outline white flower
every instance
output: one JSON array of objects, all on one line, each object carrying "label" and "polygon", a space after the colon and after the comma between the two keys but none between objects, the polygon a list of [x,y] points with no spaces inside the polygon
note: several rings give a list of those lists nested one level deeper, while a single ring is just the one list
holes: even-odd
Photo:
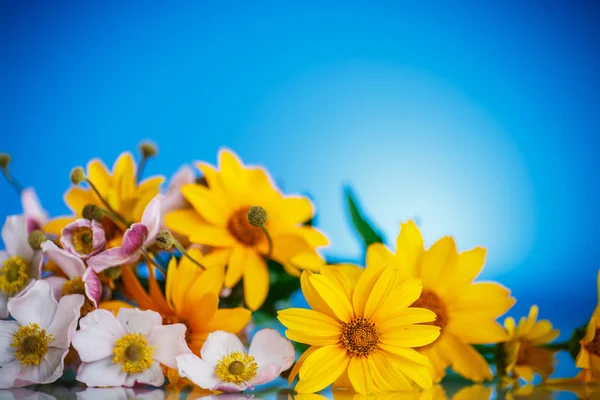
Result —
[{"label": "white flower", "polygon": [[236,335],[222,331],[211,332],[201,350],[202,359],[193,354],[186,354],[176,357],[180,376],[189,379],[194,383],[202,388],[227,392],[241,391],[247,389],[253,389],[254,386],[270,382],[279,376],[281,372],[290,368],[294,361],[295,353],[292,344],[275,330],[271,329],[263,329],[256,333],[250,345],[248,353],[239,339]]},{"label": "white flower", "polygon": [[28,233],[26,220],[24,216],[9,216],[6,220],[1,233],[6,251],[0,251],[0,319],[4,319],[8,317],[7,303],[9,298],[16,297],[20,295],[34,283],[41,275],[43,257],[41,251],[34,251],[30,246],[28,242]]},{"label": "white flower", "polygon": [[22,190],[21,193],[21,201],[24,215],[26,219],[28,234],[36,230],[43,230],[44,225],[48,222],[48,215],[47,211],[43,209],[34,188],[29,187]]},{"label": "white flower", "polygon": [[15,321],[0,321],[0,388],[20,387],[39,383],[44,384],[54,382],[63,374],[63,360],[67,353],[76,327],[84,297],[80,295],[74,295],[64,296],[58,303],[52,295],[50,286],[46,281],[38,280],[26,293],[17,298],[12,298],[8,303],[8,308]]},{"label": "white flower", "polygon": [[45,393],[40,392],[22,388],[15,389],[5,390],[0,390],[0,399],[3,400],[56,400],[56,397]]},{"label": "white flower", "polygon": [[141,311],[137,309],[120,308],[117,318],[108,310],[100,309],[91,312],[80,320],[80,330],[77,331],[73,340],[73,347],[77,350],[82,363],[77,372],[77,380],[91,386],[132,386],[137,383],[160,386],[165,382],[161,363],[173,369],[177,367],[175,356],[190,352],[185,339],[186,326],[182,324],[162,325],[162,317],[154,311]]}]

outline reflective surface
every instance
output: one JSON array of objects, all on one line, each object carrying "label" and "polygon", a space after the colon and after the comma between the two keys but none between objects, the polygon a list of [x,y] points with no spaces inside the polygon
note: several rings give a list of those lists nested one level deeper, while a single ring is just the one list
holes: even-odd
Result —
[{"label": "reflective surface", "polygon": [[529,399],[600,399],[600,386],[566,386],[562,387],[536,386],[528,386],[510,390],[503,390],[495,385],[467,385],[452,382],[434,387],[431,391],[424,392],[383,393],[367,395],[362,395],[341,391],[328,391],[317,394],[308,395],[296,394],[282,384],[254,392],[230,394],[212,394],[201,389],[186,389],[182,390],[161,388],[157,389],[149,388],[87,388],[83,386],[44,385],[28,388],[5,390],[0,390],[0,400],[97,400],[108,399],[129,400],[133,399],[148,400],[193,400],[197,399],[218,400],[262,399],[279,400],[323,400],[327,399],[342,400],[360,400],[365,399],[376,400],[444,400]]}]

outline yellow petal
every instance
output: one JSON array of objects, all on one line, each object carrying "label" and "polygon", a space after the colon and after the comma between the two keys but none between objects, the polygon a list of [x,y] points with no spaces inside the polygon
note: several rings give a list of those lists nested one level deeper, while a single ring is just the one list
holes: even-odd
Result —
[{"label": "yellow petal", "polygon": [[338,339],[341,333],[341,325],[334,319],[326,315],[313,310],[294,308],[283,310],[278,312],[278,319],[284,326],[291,330],[303,333],[309,335],[311,334],[317,336],[330,338],[334,340]]},{"label": "yellow petal", "polygon": [[[181,311],[182,315],[188,315],[194,311],[195,306],[202,298],[207,293],[211,293],[218,295],[223,287],[224,275],[224,266],[212,266],[198,275],[196,279],[192,280],[188,290],[183,298],[183,303],[178,304]],[[193,266],[197,269],[200,267]]]},{"label": "yellow petal", "polygon": [[397,368],[405,375],[413,381],[423,389],[430,389],[432,386],[432,379],[430,371],[428,366],[416,363],[394,354],[388,354],[396,368]]},{"label": "yellow petal", "polygon": [[455,272],[457,256],[456,246],[453,237],[446,236],[434,243],[432,247],[423,254],[420,273],[425,288],[435,288],[436,293],[442,293],[447,288],[451,287],[453,280],[448,278]]},{"label": "yellow petal", "polygon": [[446,331],[458,337],[466,343],[477,344],[497,343],[507,341],[509,337],[505,329],[490,317],[484,319],[477,315],[472,316],[466,313],[453,315],[449,318],[449,322]]},{"label": "yellow petal", "polygon": [[336,345],[331,346],[325,346],[320,348],[306,358],[300,370],[300,380],[294,389],[300,393],[311,393],[319,391],[330,385],[341,376],[348,366],[350,359],[342,349]]},{"label": "yellow petal", "polygon": [[62,230],[65,226],[74,221],[77,218],[70,216],[65,216],[63,217],[59,217],[55,218],[44,225],[43,230],[46,233],[53,234],[61,237]]},{"label": "yellow petal", "polygon": [[121,198],[131,197],[134,193],[136,182],[136,167],[132,155],[128,152],[123,152],[118,158],[113,167],[112,187],[119,194]]},{"label": "yellow petal", "polygon": [[189,240],[194,243],[215,247],[228,247],[237,246],[238,242],[230,233],[227,228],[202,224],[203,225],[198,224],[194,229],[193,233],[190,235]]},{"label": "yellow petal", "polygon": [[212,320],[218,308],[219,300],[218,295],[208,292],[210,293],[205,293],[197,304],[202,306],[197,306],[194,310],[185,315],[185,319],[192,331],[199,330],[208,322]]},{"label": "yellow petal", "polygon": [[310,281],[309,277],[313,275],[311,271],[304,271],[301,276],[301,288],[304,296],[307,302],[313,310],[314,310],[327,315],[335,319],[339,320],[333,311],[329,306],[323,299],[315,289]]},{"label": "yellow petal", "polygon": [[246,260],[250,257],[249,253],[252,251],[241,246],[234,247],[228,262],[225,278],[225,287],[231,288],[240,280],[244,272],[246,265]]},{"label": "yellow petal", "polygon": [[156,306],[137,278],[135,274],[130,266],[123,266],[122,271],[122,278],[125,290],[125,292],[131,296],[135,301],[140,309],[146,309],[155,310]]},{"label": "yellow petal", "polygon": [[300,369],[307,357],[311,355],[315,351],[319,348],[315,346],[311,346],[300,356],[294,365],[288,377],[288,385],[291,385],[293,381],[298,374],[300,370]]},{"label": "yellow petal", "polygon": [[333,265],[329,266],[325,265],[320,268],[321,274],[337,281],[345,292],[349,299],[352,298],[353,289],[356,285],[357,281],[364,270],[362,268],[348,264],[342,264],[338,265]]},{"label": "yellow petal", "polygon": [[228,149],[221,149],[219,153],[219,176],[226,190],[236,193],[242,193],[248,190],[248,180],[246,179],[247,173],[237,155]]},{"label": "yellow petal", "polygon": [[100,302],[98,308],[107,310],[113,312],[113,314],[117,315],[118,311],[122,308],[135,308],[132,305],[123,301],[117,300],[107,300],[109,301],[104,301]]},{"label": "yellow petal", "polygon": [[253,251],[247,251],[245,260],[246,264],[244,272],[244,293],[245,301],[249,309],[255,311],[263,304],[267,296],[269,288],[269,272],[265,261],[260,255]]},{"label": "yellow petal", "polygon": [[314,288],[319,295],[328,305],[340,321],[347,322],[351,321],[354,317],[354,313],[350,301],[343,290],[337,282],[337,281],[327,277],[318,275],[311,275],[309,279]]},{"label": "yellow petal", "polygon": [[423,286],[419,279],[409,279],[396,288],[390,297],[390,301],[382,305],[376,315],[388,318],[392,318],[399,314],[403,313],[405,309],[416,301],[420,296],[422,292]]},{"label": "yellow petal", "polygon": [[516,365],[514,369],[515,374],[523,379],[527,382],[529,383],[533,381],[534,377],[534,371],[530,366],[524,365]]},{"label": "yellow petal", "polygon": [[450,334],[444,334],[444,340],[439,344],[443,346],[442,350],[446,354],[454,370],[464,377],[479,383],[487,379],[492,379],[491,369],[483,357],[470,345],[464,343]]},{"label": "yellow petal", "polygon": [[64,196],[64,201],[68,204],[70,208],[76,215],[80,216],[85,205],[90,204],[98,204],[98,201],[92,193],[82,188],[78,187],[72,187]]},{"label": "yellow petal", "polygon": [[242,331],[248,324],[251,318],[251,311],[244,308],[230,308],[226,309],[218,309],[211,320],[205,325],[206,332],[212,332],[218,330],[229,332],[236,334]]},{"label": "yellow petal", "polygon": [[452,398],[452,400],[470,400],[479,399],[486,400],[491,398],[492,387],[488,387],[481,385],[472,385],[461,388]]},{"label": "yellow petal", "polygon": [[378,264],[368,264],[364,271],[360,276],[353,293],[352,298],[352,305],[357,316],[362,316],[365,312],[365,308],[370,295],[375,285],[382,274],[386,270],[391,270],[384,267],[386,265]]},{"label": "yellow petal", "polygon": [[326,235],[318,229],[311,226],[300,226],[298,229],[301,236],[308,242],[311,247],[319,247],[328,245],[329,241]]},{"label": "yellow petal", "polygon": [[205,220],[193,209],[182,209],[180,210],[173,211],[167,214],[164,219],[166,227],[177,233],[178,233],[187,237],[191,236],[195,231],[198,226],[202,226],[207,224]]},{"label": "yellow petal", "polygon": [[313,346],[325,346],[338,345],[339,341],[339,338],[325,337],[317,336],[311,333],[305,333],[300,331],[290,330],[286,330],[285,334],[287,338],[293,341]]},{"label": "yellow petal", "polygon": [[377,325],[381,332],[385,333],[389,330],[393,330],[403,326],[435,321],[436,317],[435,313],[428,309],[422,308],[415,308],[414,307],[403,309],[397,313],[392,318],[388,318],[378,321]]},{"label": "yellow petal", "polygon": [[458,254],[457,265],[454,274],[454,280],[463,283],[470,283],[478,276],[484,265],[486,256],[486,248],[478,247],[471,250],[463,252]]},{"label": "yellow petal", "polygon": [[395,348],[418,347],[428,345],[438,338],[440,334],[440,328],[432,325],[411,325],[407,326],[404,326],[395,330],[389,330],[380,336],[381,345],[380,347],[388,351],[394,352]]},{"label": "yellow petal", "polygon": [[188,184],[181,187],[181,192],[199,214],[207,221],[216,226],[225,227],[230,216],[233,210],[229,209],[225,203],[221,202],[219,197],[218,197],[208,188],[199,184]]},{"label": "yellow petal", "polygon": [[344,390],[352,390],[352,384],[349,379],[347,370],[333,383],[332,387],[332,391],[339,390],[337,389]]},{"label": "yellow petal", "polygon": [[89,161],[87,167],[87,175],[90,180],[102,195],[106,195],[110,187],[111,179],[110,173],[102,161],[98,159],[94,159]]},{"label": "yellow petal", "polygon": [[403,266],[405,269],[406,277],[415,277],[419,276],[419,267],[424,250],[424,245],[422,236],[414,221],[410,220],[405,223],[401,224],[401,229],[396,242],[396,253],[399,259],[403,262]]},{"label": "yellow petal", "polygon": [[366,266],[375,265],[394,265],[400,268],[399,262],[389,248],[382,243],[374,243],[368,246],[366,254]]},{"label": "yellow petal", "polygon": [[[454,314],[463,313],[475,317],[475,316],[486,315],[495,318],[503,314],[511,308],[515,304],[515,299],[510,297],[510,290],[497,283],[489,282],[480,282],[463,287],[454,297],[450,298],[447,295],[444,299],[449,310],[450,314]],[[527,331],[531,330],[528,327]]]},{"label": "yellow petal", "polygon": [[411,390],[412,388],[410,384],[399,370],[399,369],[395,367],[393,360],[383,352],[377,351],[368,358],[375,383],[382,391],[400,391]]},{"label": "yellow petal", "polygon": [[352,357],[348,366],[348,375],[354,389],[358,393],[369,393],[373,392],[375,388],[369,365],[367,358],[359,357]]}]

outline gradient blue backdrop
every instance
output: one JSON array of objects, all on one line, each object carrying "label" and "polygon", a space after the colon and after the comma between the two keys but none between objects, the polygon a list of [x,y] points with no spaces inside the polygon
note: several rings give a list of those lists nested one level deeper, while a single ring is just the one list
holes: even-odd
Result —
[{"label": "gradient blue backdrop", "polygon": [[[264,164],[286,191],[310,194],[319,209],[319,226],[329,234],[332,244],[326,255],[358,260],[362,251],[348,224],[342,201],[342,184],[351,184],[371,217],[394,243],[399,221],[417,217],[428,243],[445,234],[454,234],[461,250],[480,244],[489,248],[487,268],[481,277],[497,279],[511,288],[519,301],[510,314],[523,315],[534,301],[541,306],[541,316],[552,318],[566,333],[589,317],[596,302],[596,276],[599,266],[598,228],[600,189],[597,177],[600,124],[599,2],[564,1],[458,2],[338,2],[187,2],[170,5],[160,2],[81,2],[3,1],[0,8],[0,149],[13,155],[12,171],[23,183],[35,186],[47,209],[56,215],[67,212],[62,200],[70,169],[98,155],[110,166],[119,153],[150,137],[160,145],[160,156],[149,164],[147,173],[173,173],[180,164],[199,159],[214,162],[220,146],[232,147],[246,162]],[[0,216],[20,212],[19,201],[5,181],[0,181]]]}]

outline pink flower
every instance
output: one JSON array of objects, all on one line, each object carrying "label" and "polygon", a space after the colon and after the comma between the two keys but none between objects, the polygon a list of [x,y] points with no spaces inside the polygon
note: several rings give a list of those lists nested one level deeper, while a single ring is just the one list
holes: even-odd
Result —
[{"label": "pink flower", "polygon": [[47,240],[42,243],[41,247],[44,254],[52,261],[60,267],[63,272],[67,275],[68,279],[57,277],[50,277],[45,279],[52,287],[55,298],[59,298],[64,294],[84,294],[93,304],[96,309],[102,292],[102,285],[99,279],[93,270],[85,265],[85,263],[78,257],[69,252],[59,248],[51,240]]},{"label": "pink flower", "polygon": [[275,330],[271,329],[263,329],[256,333],[247,352],[240,340],[236,335],[222,331],[211,332],[201,350],[202,359],[191,353],[177,356],[177,364],[180,376],[189,379],[195,384],[206,389],[228,392],[242,391],[271,381],[277,378],[281,372],[290,368],[294,361],[295,353],[292,344]]},{"label": "pink flower", "polygon": [[186,326],[182,324],[162,325],[162,317],[154,311],[142,311],[138,309],[120,308],[117,318],[107,310],[99,309],[92,312],[80,320],[80,330],[77,331],[73,340],[73,346],[78,352],[82,362],[77,372],[77,380],[91,386],[125,386],[130,387],[136,384],[145,384],[159,387],[165,382],[161,364],[173,368],[177,368],[176,357],[190,352],[185,339]]},{"label": "pink flower", "polygon": [[5,319],[9,315],[7,303],[10,298],[19,296],[23,293],[41,276],[43,257],[41,251],[34,251],[30,246],[28,242],[28,235],[26,219],[24,216],[10,216],[6,220],[1,233],[6,251],[0,251],[0,319]]},{"label": "pink flower", "polygon": [[68,351],[76,327],[84,297],[80,295],[65,296],[58,302],[53,298],[50,287],[46,281],[38,280],[26,293],[19,297],[11,299],[8,304],[8,308],[15,321],[0,321],[0,388],[21,387],[33,384],[44,384],[53,382],[62,376],[64,358]]},{"label": "pink flower", "polygon": [[109,249],[88,259],[88,266],[92,267],[97,273],[101,272],[108,268],[130,263],[136,261],[142,254],[145,248],[152,246],[155,242],[158,233],[162,226],[161,204],[164,196],[159,194],[150,201],[143,213],[141,223],[134,223],[130,227],[124,234],[122,246]]},{"label": "pink flower", "polygon": [[194,171],[190,166],[185,165],[178,169],[178,170],[172,177],[162,203],[161,212],[163,216],[172,211],[178,210],[186,207],[187,203],[181,192],[181,187],[187,184],[194,183],[196,176]]},{"label": "pink flower", "polygon": [[105,234],[103,227],[99,222],[81,218],[69,224],[63,228],[60,241],[64,249],[84,260],[102,251],[106,243]]},{"label": "pink flower", "polygon": [[48,213],[43,209],[34,188],[26,188],[21,191],[21,201],[23,210],[27,225],[27,232],[29,234],[35,230],[42,230],[48,221]]}]

